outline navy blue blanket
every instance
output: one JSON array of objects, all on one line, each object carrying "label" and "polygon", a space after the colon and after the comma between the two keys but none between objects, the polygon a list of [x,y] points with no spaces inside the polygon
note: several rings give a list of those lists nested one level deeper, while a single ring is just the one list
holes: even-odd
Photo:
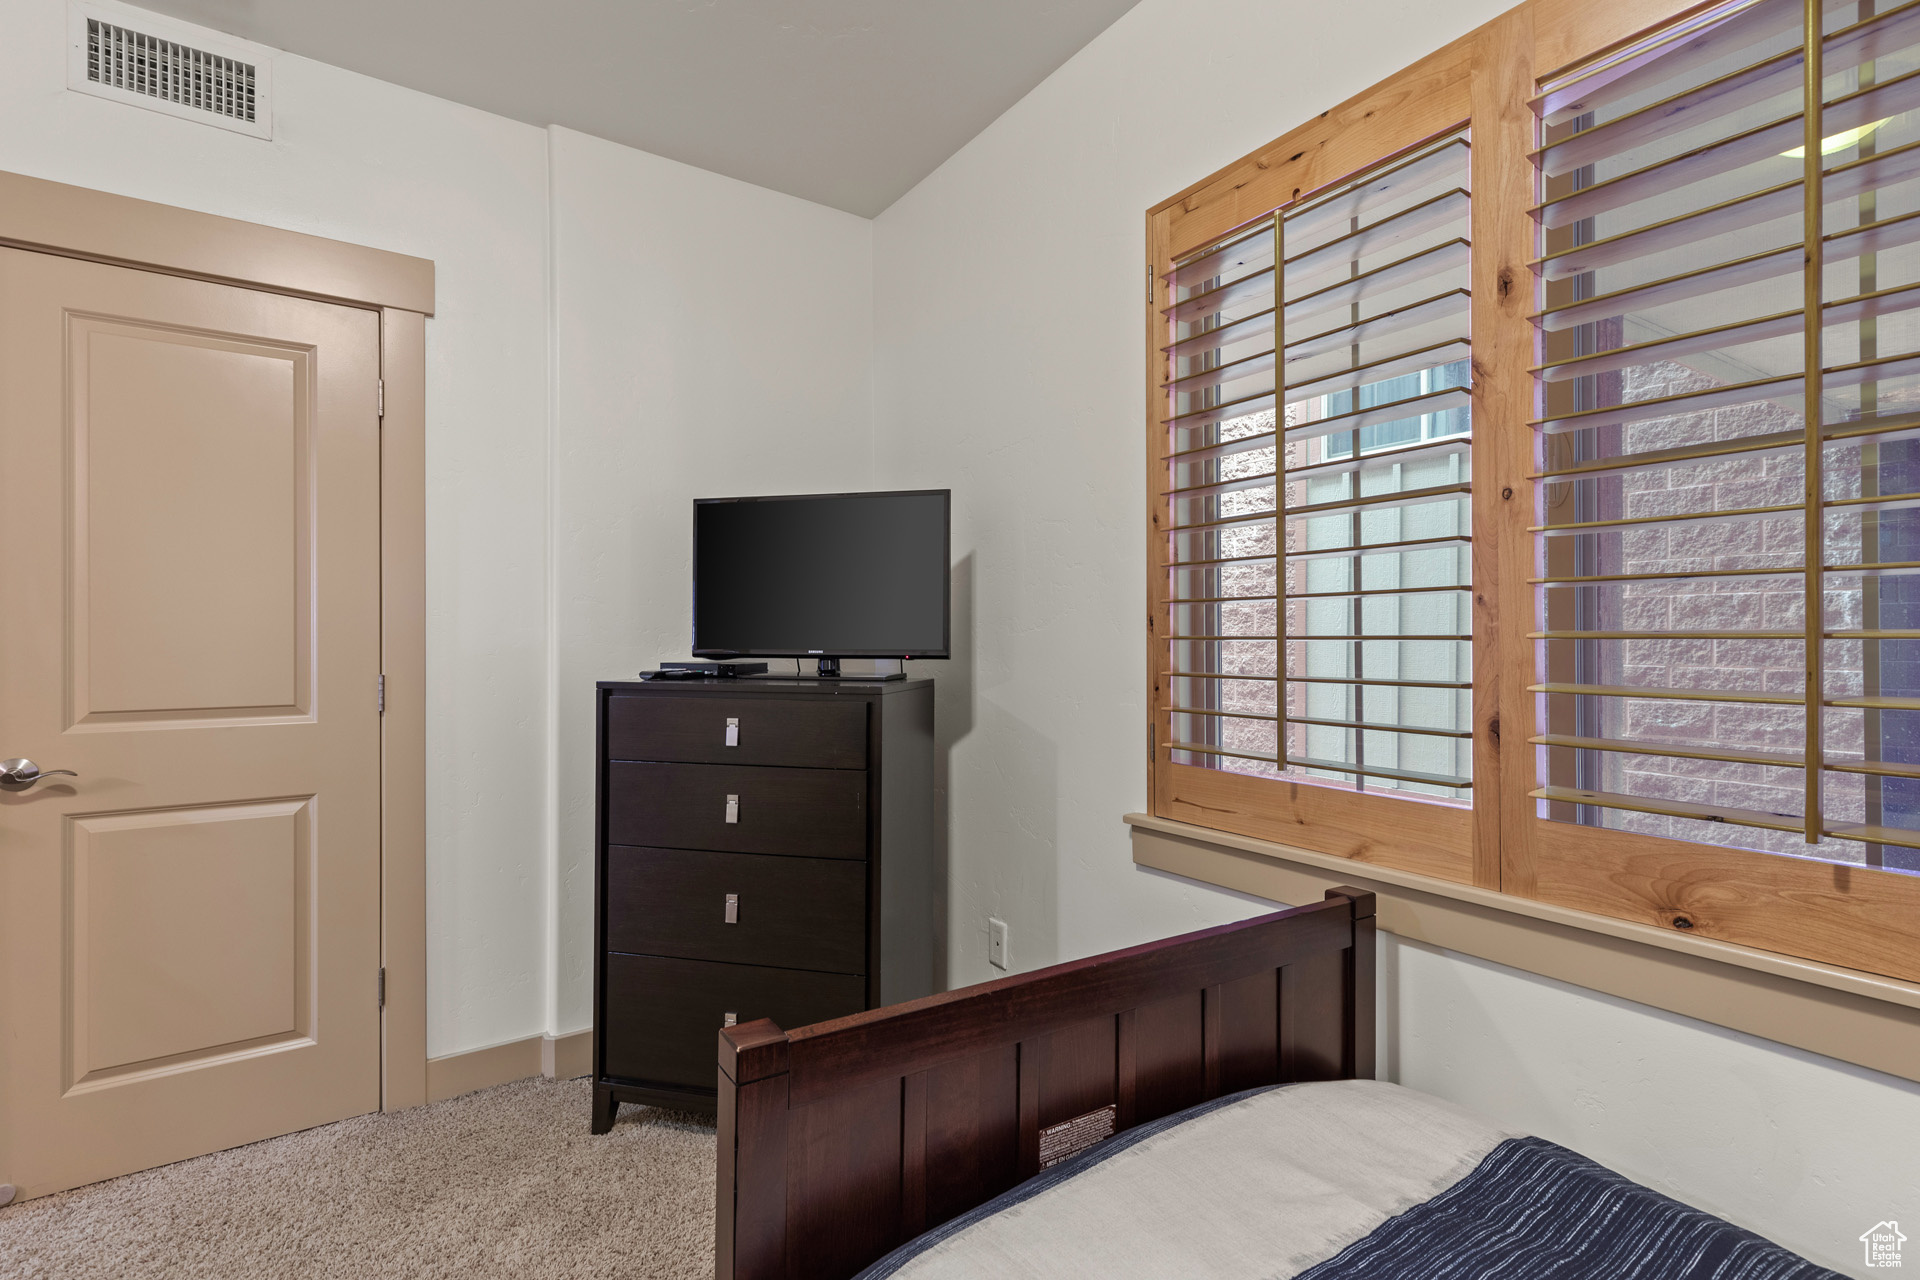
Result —
[{"label": "navy blue blanket", "polygon": [[1536,1137],[1506,1140],[1464,1179],[1435,1197],[1391,1219],[1332,1258],[1300,1274],[1297,1280],[1840,1280],[1839,1274],[1815,1265],[1750,1232],[1661,1195],[1556,1144]]}]

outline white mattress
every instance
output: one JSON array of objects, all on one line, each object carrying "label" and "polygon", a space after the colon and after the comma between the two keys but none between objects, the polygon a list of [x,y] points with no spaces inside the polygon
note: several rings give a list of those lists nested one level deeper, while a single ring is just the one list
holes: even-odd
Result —
[{"label": "white mattress", "polygon": [[1286,1280],[1331,1257],[1393,1217],[1453,1186],[1513,1134],[1451,1104],[1403,1087],[1367,1080],[1291,1086],[1247,1096],[1126,1145],[1075,1173],[930,1243],[887,1275],[904,1280],[1172,1280],[1176,1277],[1251,1277]]}]

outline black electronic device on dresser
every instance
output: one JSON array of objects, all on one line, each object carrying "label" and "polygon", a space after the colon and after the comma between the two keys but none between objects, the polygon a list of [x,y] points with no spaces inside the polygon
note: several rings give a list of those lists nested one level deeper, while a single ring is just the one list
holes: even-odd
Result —
[{"label": "black electronic device on dresser", "polygon": [[607,1132],[620,1102],[702,1109],[715,1105],[719,1029],[765,1016],[791,1028],[927,994],[933,989],[933,680],[864,681],[850,676],[839,681],[767,679],[598,684],[595,1031],[593,1132]]}]

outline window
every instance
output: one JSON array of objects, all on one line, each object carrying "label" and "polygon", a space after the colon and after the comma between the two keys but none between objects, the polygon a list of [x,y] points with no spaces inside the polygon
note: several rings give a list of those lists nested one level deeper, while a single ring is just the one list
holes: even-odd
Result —
[{"label": "window", "polygon": [[1920,806],[1920,1],[1740,0],[1686,13],[1677,5],[1566,6],[1534,0],[1149,211],[1150,659],[1154,814],[1872,972],[1920,979]]}]

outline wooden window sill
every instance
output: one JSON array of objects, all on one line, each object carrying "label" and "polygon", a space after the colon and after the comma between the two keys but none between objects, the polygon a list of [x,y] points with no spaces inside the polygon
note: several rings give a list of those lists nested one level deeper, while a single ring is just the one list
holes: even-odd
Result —
[{"label": "wooden window sill", "polygon": [[1286,904],[1315,901],[1334,884],[1351,883],[1377,893],[1379,928],[1401,936],[1920,1082],[1920,984],[1524,899],[1443,879],[1137,813],[1127,814],[1135,864]]}]

